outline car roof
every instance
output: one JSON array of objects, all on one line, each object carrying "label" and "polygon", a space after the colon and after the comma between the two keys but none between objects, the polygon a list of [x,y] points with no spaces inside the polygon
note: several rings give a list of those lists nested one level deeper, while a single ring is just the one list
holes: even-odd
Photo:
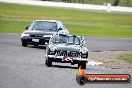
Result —
[{"label": "car roof", "polygon": [[53,20],[34,20],[37,21],[43,21],[54,22],[59,22],[61,21]]}]

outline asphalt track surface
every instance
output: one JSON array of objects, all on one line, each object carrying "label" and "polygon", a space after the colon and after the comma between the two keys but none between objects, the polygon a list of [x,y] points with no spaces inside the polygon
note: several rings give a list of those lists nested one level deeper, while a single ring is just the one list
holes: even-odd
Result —
[{"label": "asphalt track surface", "polygon": [[86,45],[90,52],[91,51],[131,51],[132,49],[132,39],[122,38],[107,38],[101,37],[103,38],[91,37],[85,37]]},{"label": "asphalt track surface", "polygon": [[[44,55],[45,49],[45,47],[36,47],[32,46],[24,47],[21,46],[20,38],[20,34],[0,34],[0,88],[82,88],[130,88],[132,87],[132,83],[128,84],[87,84],[83,86],[78,85],[76,81],[77,68],[77,64],[72,66],[69,64],[65,64],[55,63],[54,62],[52,67],[46,67],[44,63],[45,63]],[[89,49],[90,51],[106,50],[104,49],[111,50],[118,50],[123,46],[122,50],[132,50],[132,40],[130,39],[118,39],[106,38],[86,37],[86,45]],[[128,74],[132,75],[132,70],[130,69],[113,69],[104,67],[87,65],[87,70],[86,68],[87,73],[92,73],[111,74],[109,73],[118,74]],[[111,46],[107,48],[106,49],[107,46]],[[97,50],[96,49],[97,46]]]}]

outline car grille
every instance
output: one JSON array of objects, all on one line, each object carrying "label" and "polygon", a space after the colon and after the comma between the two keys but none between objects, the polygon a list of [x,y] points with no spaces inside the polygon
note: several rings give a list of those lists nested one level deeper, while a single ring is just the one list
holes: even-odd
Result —
[{"label": "car grille", "polygon": [[29,36],[33,37],[42,37],[44,35],[40,34],[33,34]]},{"label": "car grille", "polygon": [[72,57],[80,57],[80,53],[79,52],[71,51],[57,51],[57,56],[61,56]]}]

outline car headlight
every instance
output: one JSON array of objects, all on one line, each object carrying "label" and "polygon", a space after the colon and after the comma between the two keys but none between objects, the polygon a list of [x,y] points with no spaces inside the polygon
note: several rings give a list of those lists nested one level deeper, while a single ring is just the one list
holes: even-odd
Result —
[{"label": "car headlight", "polygon": [[50,45],[49,47],[51,51],[55,51],[56,49],[57,48],[53,45]]},{"label": "car headlight", "polygon": [[22,33],[21,37],[28,36],[30,35],[28,34]]},{"label": "car headlight", "polygon": [[82,52],[82,54],[86,54],[88,51],[89,50],[85,47],[84,47],[80,49],[80,52]]}]

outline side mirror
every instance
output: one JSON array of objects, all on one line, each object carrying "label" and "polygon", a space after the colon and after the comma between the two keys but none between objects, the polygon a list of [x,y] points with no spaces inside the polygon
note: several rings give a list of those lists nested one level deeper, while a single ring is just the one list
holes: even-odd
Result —
[{"label": "side mirror", "polygon": [[62,30],[62,28],[59,28],[58,31]]},{"label": "side mirror", "polygon": [[29,27],[30,26],[26,26],[25,29],[27,30]]}]

